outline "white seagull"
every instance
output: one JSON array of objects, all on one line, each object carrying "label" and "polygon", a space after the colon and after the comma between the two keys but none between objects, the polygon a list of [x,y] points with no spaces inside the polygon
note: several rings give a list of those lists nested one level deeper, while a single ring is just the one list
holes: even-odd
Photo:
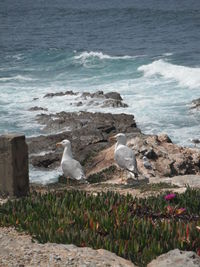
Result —
[{"label": "white seagull", "polygon": [[85,180],[86,178],[83,169],[81,165],[77,160],[73,159],[72,151],[71,148],[71,144],[69,140],[66,139],[56,144],[57,148],[58,147],[60,146],[64,148],[64,151],[62,156],[61,165],[63,173],[66,178],[69,177],[72,179],[77,180]]},{"label": "white seagull", "polygon": [[122,133],[120,133],[110,138],[110,140],[116,140],[117,142],[115,146],[114,157],[114,158],[116,162],[119,167],[128,171],[131,175],[134,174],[134,176],[137,180],[138,182],[138,175],[139,173],[137,167],[137,163],[135,155],[132,149],[127,146],[126,144],[127,138],[126,140],[126,135]]}]

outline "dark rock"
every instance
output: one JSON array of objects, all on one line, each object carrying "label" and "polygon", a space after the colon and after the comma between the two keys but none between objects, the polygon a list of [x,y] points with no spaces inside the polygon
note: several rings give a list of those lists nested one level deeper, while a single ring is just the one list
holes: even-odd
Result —
[{"label": "dark rock", "polygon": [[39,99],[38,97],[34,98],[33,97],[33,101],[35,101]]},{"label": "dark rock", "polygon": [[57,96],[71,95],[75,95],[79,94],[72,91],[65,91],[67,92],[63,92],[51,93],[46,93],[48,94],[44,95],[44,98],[51,98]]},{"label": "dark rock", "polygon": [[191,142],[195,144],[195,146],[199,144],[200,144],[200,139],[191,139]]},{"label": "dark rock", "polygon": [[109,100],[105,100],[102,106],[103,108],[106,107],[111,107],[115,108],[124,107],[122,108],[128,107],[128,105],[124,103],[120,100],[108,99]]},{"label": "dark rock", "polygon": [[37,107],[39,106],[36,106],[32,107],[28,110],[31,111],[41,111],[39,110],[44,111],[48,111],[48,109],[47,108]]},{"label": "dark rock", "polygon": [[200,109],[200,98],[196,99],[192,101],[192,105],[191,108],[194,109]]},{"label": "dark rock", "polygon": [[[84,103],[84,101],[89,100],[89,102],[85,103],[88,106],[100,106],[104,108],[110,107],[117,108],[121,107],[125,108],[129,106],[128,105],[122,102],[122,98],[120,94],[116,92],[111,92],[104,94],[104,92],[102,91],[98,91],[93,93],[87,92],[83,92],[82,94],[75,92],[71,91],[67,91],[65,92],[49,93],[44,96],[46,98],[51,98],[57,96],[73,95],[77,95],[77,99],[81,100],[80,101],[74,104],[77,106],[82,106]],[[72,105],[72,103],[69,104]]]},{"label": "dark rock", "polygon": [[150,149],[146,151],[144,155],[148,158],[154,160],[156,160],[158,157],[153,148],[150,148]]},{"label": "dark rock", "polygon": [[[91,113],[87,112],[71,113],[62,112],[55,114],[41,114],[37,116],[37,121],[44,125],[44,132],[51,135],[47,135],[29,138],[28,140],[30,156],[30,161],[35,167],[53,168],[59,165],[61,160],[62,150],[56,150],[56,143],[64,139],[69,139],[72,143],[72,150],[76,159],[77,159],[83,163],[87,161],[87,159],[101,150],[109,146],[108,139],[110,135],[122,132],[139,134],[140,130],[137,128],[133,115],[121,114],[99,113]],[[42,151],[46,155],[33,155],[36,153],[41,154]],[[51,134],[52,132],[55,133],[56,130],[60,132],[56,134]]]},{"label": "dark rock", "polygon": [[106,93],[105,96],[106,98],[118,100],[123,100],[120,94],[116,92],[108,92],[110,93]]},{"label": "dark rock", "polygon": [[82,106],[83,104],[80,100],[78,103],[76,103],[77,108],[78,106]]}]

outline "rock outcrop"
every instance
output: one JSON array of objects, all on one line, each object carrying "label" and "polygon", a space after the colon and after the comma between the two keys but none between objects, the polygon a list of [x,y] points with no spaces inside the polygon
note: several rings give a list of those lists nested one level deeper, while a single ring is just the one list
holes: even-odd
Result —
[{"label": "rock outcrop", "polygon": [[158,257],[146,266],[149,267],[172,267],[170,266],[177,267],[199,267],[200,265],[200,257],[195,253],[191,251],[180,251],[179,249],[175,249],[170,251],[169,252]]},{"label": "rock outcrop", "polygon": [[95,250],[91,248],[85,247],[84,248],[73,245],[56,244],[52,243],[40,244],[36,242],[33,243],[30,236],[24,234],[20,234],[12,228],[0,228],[0,266],[12,267],[15,266],[30,266],[69,267],[67,266],[75,267],[79,266],[92,267],[90,266],[99,267],[103,266],[116,267],[134,267],[135,265],[129,261],[119,257],[115,254],[103,249]]},{"label": "rock outcrop", "polygon": [[200,109],[200,98],[196,99],[192,101],[192,105],[191,108],[194,109]]},{"label": "rock outcrop", "polygon": [[33,107],[32,107],[28,110],[31,111],[48,111],[48,109],[47,108],[37,107],[39,106],[35,106]]},{"label": "rock outcrop", "polygon": [[64,92],[48,93],[43,97],[46,98],[50,98],[64,96],[75,96],[74,101],[69,104],[72,105],[79,107],[80,106],[97,106],[105,108],[111,107],[116,108],[122,107],[123,108],[127,107],[129,106],[125,103],[124,103],[122,98],[120,94],[116,92],[113,92],[105,93],[102,91],[98,91],[93,93],[87,92],[80,93],[71,91],[68,91]]},{"label": "rock outcrop", "polygon": [[[72,149],[75,157],[84,165],[91,157],[96,155],[101,150],[111,145],[108,141],[109,136],[121,132],[131,133],[135,136],[141,132],[137,127],[133,115],[121,114],[99,113],[91,113],[87,112],[71,113],[61,112],[61,113],[46,115],[48,114],[42,114],[37,117],[38,122],[44,125],[43,131],[49,135],[44,135],[28,139],[30,158],[30,162],[36,167],[53,168],[59,165],[61,157],[62,151],[56,150],[56,143],[64,139],[69,139],[72,143]],[[55,132],[59,132],[56,134],[50,134]]]},{"label": "rock outcrop", "polygon": [[[171,177],[179,175],[183,175],[200,174],[200,152],[198,149],[184,148],[179,146],[172,143],[170,139],[167,135],[148,135],[140,134],[136,136],[131,136],[132,133],[128,134],[129,138],[128,144],[134,151],[136,155],[138,166],[139,171],[142,176],[147,177]],[[97,156],[93,158],[92,163],[90,167],[90,173],[98,172],[105,168],[108,168],[114,164],[114,146],[113,146],[101,151]],[[153,168],[145,168],[143,160],[144,155],[148,160]]]}]

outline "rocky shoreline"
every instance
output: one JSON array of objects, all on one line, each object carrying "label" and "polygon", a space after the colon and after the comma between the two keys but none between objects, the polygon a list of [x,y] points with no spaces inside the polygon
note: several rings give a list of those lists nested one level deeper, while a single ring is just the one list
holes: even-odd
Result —
[{"label": "rocky shoreline", "polygon": [[[66,112],[62,111],[55,114],[49,114],[43,113],[36,115],[36,120],[42,127],[42,131],[44,134],[36,137],[28,138],[27,142],[29,146],[30,162],[34,167],[47,170],[52,170],[59,167],[62,154],[61,150],[56,149],[56,143],[64,139],[71,140],[74,157],[82,163],[88,176],[92,173],[100,172],[104,169],[114,165],[113,152],[113,146],[109,141],[109,137],[120,132],[126,133],[129,141],[129,145],[135,152],[137,159],[139,170],[143,177],[151,178],[152,177],[170,177],[182,175],[200,175],[200,152],[198,148],[193,148],[181,147],[173,143],[166,134],[158,135],[148,135],[142,134],[140,129],[137,127],[134,116],[129,114],[116,114],[95,112],[95,113],[83,111],[77,112]],[[122,97],[117,92],[112,92],[105,94],[101,91],[94,93],[83,92],[82,94],[71,91],[65,91],[67,92],[49,93],[43,96],[49,98],[72,95],[78,97],[78,100],[90,99],[95,99],[99,105],[102,104],[101,100],[107,100],[122,101]],[[146,168],[143,161],[144,155],[149,162],[150,167]]]},{"label": "rocky shoreline", "polygon": [[[42,127],[43,134],[39,136],[28,138],[27,141],[29,149],[30,163],[39,170],[54,170],[59,167],[62,154],[62,150],[56,149],[56,143],[64,139],[69,139],[72,144],[73,153],[76,159],[80,161],[85,170],[87,177],[92,175],[101,173],[112,168],[112,172],[109,172],[109,180],[105,182],[99,182],[95,184],[72,186],[67,186],[59,183],[49,186],[31,185],[31,190],[43,191],[50,190],[59,190],[75,188],[93,193],[111,190],[124,194],[130,193],[138,197],[146,196],[152,192],[143,194],[132,184],[127,186],[126,172],[113,167],[115,164],[113,156],[114,144],[109,142],[109,137],[120,132],[126,133],[128,140],[128,144],[135,152],[138,164],[140,175],[139,179],[141,183],[157,183],[164,182],[172,185],[177,184],[181,188],[172,188],[172,191],[181,192],[185,189],[187,183],[194,187],[200,187],[200,150],[197,148],[184,148],[172,143],[170,139],[166,134],[156,135],[147,135],[143,134],[136,124],[134,116],[128,114],[94,113],[83,111],[75,113],[62,111],[55,114],[49,114],[47,110],[43,107],[33,106],[30,111],[39,111],[44,112],[36,116],[36,120]],[[94,250],[90,248],[78,248],[73,245],[43,244],[32,243],[30,236],[17,233],[13,228],[0,228],[0,266],[7,266],[57,266],[103,266],[135,266],[134,264],[119,257],[114,254],[104,250]],[[71,105],[95,105],[101,107],[107,105],[114,108],[126,106],[121,97],[120,94],[113,92],[105,94],[101,91],[93,94],[86,92],[81,94],[71,91],[56,93],[48,93],[43,97],[48,98],[71,96],[75,97],[75,101]],[[177,267],[184,266],[193,266],[195,267],[200,265],[200,259],[194,252],[182,252],[178,250],[173,250],[151,262],[148,266],[169,266],[169,264]],[[148,160],[150,165],[146,168],[143,159],[144,155]]]}]

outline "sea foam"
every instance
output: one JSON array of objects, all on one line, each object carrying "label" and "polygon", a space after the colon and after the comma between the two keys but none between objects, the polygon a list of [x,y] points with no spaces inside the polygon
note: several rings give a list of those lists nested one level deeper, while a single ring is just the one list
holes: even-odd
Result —
[{"label": "sea foam", "polygon": [[14,81],[16,80],[19,81],[33,81],[34,79],[29,77],[20,75],[15,75],[17,76],[7,77],[2,77],[1,76],[0,81],[4,82],[11,81],[15,80]]},{"label": "sea foam", "polygon": [[86,60],[92,58],[97,58],[101,60],[106,59],[130,59],[135,57],[133,56],[134,57],[126,55],[122,56],[112,56],[105,54],[104,54],[101,52],[95,52],[93,51],[89,52],[85,51],[75,56],[75,60],[76,59]]},{"label": "sea foam", "polygon": [[175,80],[180,86],[192,88],[196,88],[200,87],[200,68],[195,68],[178,65],[175,65],[165,61],[165,60],[160,59],[155,61],[150,64],[140,66],[137,70],[142,71],[144,72],[144,76],[149,77],[157,75],[159,75],[167,79]]}]

